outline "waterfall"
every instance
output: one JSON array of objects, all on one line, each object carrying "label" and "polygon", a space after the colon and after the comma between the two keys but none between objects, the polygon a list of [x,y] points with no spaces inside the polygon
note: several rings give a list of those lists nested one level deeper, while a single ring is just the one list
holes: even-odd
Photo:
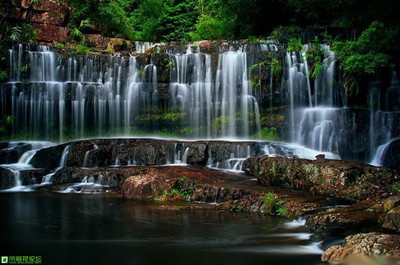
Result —
[{"label": "waterfall", "polygon": [[212,91],[213,89],[211,71],[211,58],[209,54],[204,54],[199,52],[193,53],[190,46],[187,49],[185,54],[175,54],[171,55],[173,60],[173,68],[171,72],[170,94],[171,98],[171,110],[180,111],[186,114],[190,127],[195,130],[193,136],[196,137],[201,137],[199,136],[210,138],[211,136],[212,110]]},{"label": "waterfall", "polygon": [[[168,84],[159,84],[160,74],[158,70],[159,58],[156,65],[151,57],[145,62],[137,56],[124,57],[119,54],[107,56],[90,55],[82,56],[73,55],[68,57],[58,54],[48,47],[44,46],[32,47],[20,45],[10,50],[10,68],[12,73],[8,86],[11,92],[11,115],[16,118],[13,127],[13,134],[29,133],[31,137],[45,139],[57,139],[61,142],[68,138],[82,138],[90,136],[121,135],[129,136],[138,132],[159,133],[160,129],[168,130],[172,128],[178,132],[187,131],[187,136],[197,138],[232,137],[248,138],[260,129],[260,118],[258,102],[252,91],[248,76],[247,53],[241,48],[233,48],[219,54],[213,59],[212,54],[202,53],[199,48],[188,46],[185,52],[172,52],[168,54],[167,69],[170,75]],[[16,72],[24,64],[32,66],[27,74],[28,82],[21,82],[21,75]],[[146,51],[153,44],[137,43],[138,52]],[[264,49],[275,50],[274,46],[270,45]]]},{"label": "waterfall", "polygon": [[68,158],[69,151],[70,149],[70,145],[68,145],[64,148],[60,161],[60,166],[58,167],[62,168],[67,166]]},{"label": "waterfall", "polygon": [[221,118],[222,136],[225,137],[236,137],[240,136],[244,138],[249,138],[249,121],[251,118],[258,117],[258,106],[256,101],[251,92],[251,88],[247,73],[247,64],[246,53],[239,50],[240,51],[230,51],[219,55],[219,60],[217,72],[215,93],[216,95],[215,108],[216,117]]},{"label": "waterfall", "polygon": [[42,179],[41,183],[43,184],[52,183],[52,180],[55,173],[53,172],[54,173],[50,173],[44,176]]},{"label": "waterfall", "polygon": [[18,44],[18,49],[10,49],[9,51],[10,71],[9,76],[11,81],[14,82],[19,82],[22,80],[21,77],[22,71],[21,71],[23,64],[22,66],[22,62],[23,50],[24,48],[22,44]]},{"label": "waterfall", "polygon": [[[400,135],[397,124],[400,119],[400,111],[397,110],[400,106],[400,82],[397,77],[397,73],[393,69],[392,73],[392,77],[390,85],[383,96],[380,92],[381,88],[381,82],[372,82],[369,92],[368,101],[369,99],[370,119],[369,131],[370,133],[369,137],[370,145],[370,160],[372,165],[381,165],[381,160],[384,153],[385,149],[393,140],[397,139]],[[381,97],[383,97],[383,107],[381,103]]]},{"label": "waterfall", "polygon": [[311,148],[315,150],[323,151],[327,151],[331,152],[337,150],[337,146],[335,146],[340,137],[337,131],[341,131],[336,128],[344,128],[341,112],[340,114],[340,109],[336,108],[328,107],[316,107],[314,108],[307,108],[303,110],[299,133],[297,142],[303,145]]},{"label": "waterfall", "polygon": [[306,44],[303,48],[304,51],[301,57],[296,53],[287,53],[288,77],[287,83],[290,103],[289,112],[290,122],[291,126],[290,131],[290,138],[292,142],[302,145],[313,150],[333,152],[338,150],[338,143],[341,139],[341,133],[345,128],[344,119],[342,110],[336,107],[336,94],[334,83],[335,60],[334,53],[325,45],[321,45],[321,49],[325,50],[325,57],[323,61],[323,66],[320,75],[315,78],[312,90],[310,79],[310,75],[305,55],[308,47]]}]

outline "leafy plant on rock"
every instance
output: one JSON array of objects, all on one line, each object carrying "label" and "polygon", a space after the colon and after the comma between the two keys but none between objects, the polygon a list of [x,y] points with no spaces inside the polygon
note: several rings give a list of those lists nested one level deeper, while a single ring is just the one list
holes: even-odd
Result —
[{"label": "leafy plant on rock", "polygon": [[165,190],[158,196],[153,199],[156,201],[162,202],[169,201],[179,201],[183,200],[185,201],[189,201],[192,193],[193,193],[193,187],[186,187],[185,184],[187,177],[183,176],[176,180],[175,184],[173,188],[171,191]]},{"label": "leafy plant on rock", "polygon": [[301,42],[301,39],[299,38],[291,38],[289,41],[287,49],[287,51],[292,52],[298,52],[302,50],[303,46]]},{"label": "leafy plant on rock", "polygon": [[273,215],[277,215],[284,216],[287,214],[286,209],[284,206],[286,203],[286,201],[284,200],[278,200],[277,197],[278,197],[277,194],[276,194],[272,192],[268,192],[263,199],[263,201],[264,209],[269,213]]},{"label": "leafy plant on rock", "polygon": [[316,36],[314,40],[314,42],[310,43],[305,53],[305,57],[307,61],[309,68],[309,73],[311,77],[311,78],[315,78],[319,77],[323,68],[324,51],[321,46],[319,40],[320,39]]},{"label": "leafy plant on rock", "polygon": [[0,121],[0,136],[6,136],[8,133],[11,127],[14,120],[14,117],[10,115],[4,115]]},{"label": "leafy plant on rock", "polygon": [[357,95],[364,80],[374,76],[374,75],[379,69],[389,65],[389,55],[385,53],[386,45],[388,42],[387,35],[392,35],[387,32],[383,23],[375,21],[365,30],[362,33],[358,39],[354,41],[345,41],[347,42],[338,41],[334,42],[333,49],[339,62],[340,62],[344,77],[344,87],[347,94],[353,95]]}]

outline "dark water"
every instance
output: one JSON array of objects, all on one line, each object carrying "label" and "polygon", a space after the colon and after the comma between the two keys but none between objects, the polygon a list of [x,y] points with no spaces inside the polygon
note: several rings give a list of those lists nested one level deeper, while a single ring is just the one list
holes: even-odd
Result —
[{"label": "dark water", "polygon": [[310,241],[303,227],[289,227],[286,220],[256,214],[232,213],[227,211],[205,210],[162,210],[156,207],[127,200],[97,195],[26,193],[0,193],[0,208],[1,214],[0,225],[0,256],[41,256],[42,264],[106,264],[110,265],[127,264],[205,264],[227,264],[310,265],[319,264],[320,256],[319,251],[314,242]]}]

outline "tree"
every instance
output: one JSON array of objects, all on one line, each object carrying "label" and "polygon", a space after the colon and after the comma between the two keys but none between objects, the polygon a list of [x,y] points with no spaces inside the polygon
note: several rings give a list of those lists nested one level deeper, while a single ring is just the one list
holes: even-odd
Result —
[{"label": "tree", "polygon": [[190,40],[190,32],[194,31],[196,21],[198,16],[198,11],[197,7],[193,1],[189,0],[175,0],[170,2],[168,6],[166,6],[166,12],[161,16],[160,21],[159,35],[162,40],[169,41],[186,41]]},{"label": "tree", "polygon": [[334,42],[333,49],[336,53],[337,58],[341,65],[344,74],[345,82],[344,86],[347,93],[350,94],[358,94],[360,88],[362,83],[377,72],[382,67],[388,66],[390,56],[385,51],[387,44],[392,41],[386,37],[391,35],[385,27],[383,23],[374,21],[367,29],[363,31],[360,37],[354,41],[338,41]]}]

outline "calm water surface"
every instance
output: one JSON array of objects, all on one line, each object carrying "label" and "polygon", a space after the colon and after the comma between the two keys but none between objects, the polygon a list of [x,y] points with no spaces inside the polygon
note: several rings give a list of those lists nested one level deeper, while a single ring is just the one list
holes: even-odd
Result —
[{"label": "calm water surface", "polygon": [[0,193],[0,208],[1,214],[0,225],[0,256],[42,256],[42,264],[105,264],[109,265],[128,264],[158,264],[163,265],[172,264],[176,265],[183,264],[245,264],[254,265],[258,264],[279,265],[313,265],[320,264],[320,250],[315,242],[309,240],[309,235],[303,227],[279,218],[255,214],[235,213],[226,211],[204,210],[161,210],[153,205],[99,195],[88,195],[45,193]]}]

